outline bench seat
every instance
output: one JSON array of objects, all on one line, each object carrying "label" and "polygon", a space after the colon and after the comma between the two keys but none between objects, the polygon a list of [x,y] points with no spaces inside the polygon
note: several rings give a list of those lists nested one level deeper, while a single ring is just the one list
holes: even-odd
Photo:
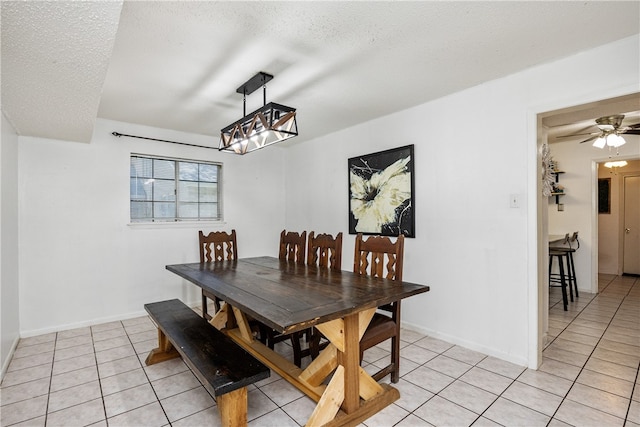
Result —
[{"label": "bench seat", "polygon": [[209,392],[215,397],[221,414],[223,425],[246,425],[247,395],[246,386],[269,377],[270,370],[226,335],[211,325],[180,300],[173,299],[144,305],[145,309],[158,328],[159,346],[150,352],[145,363],[150,365],[181,356],[183,360]]}]

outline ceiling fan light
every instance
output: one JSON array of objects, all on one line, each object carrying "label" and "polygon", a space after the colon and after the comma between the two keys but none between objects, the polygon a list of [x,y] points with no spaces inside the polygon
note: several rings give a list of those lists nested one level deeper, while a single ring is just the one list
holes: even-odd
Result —
[{"label": "ceiling fan light", "polygon": [[607,141],[606,140],[605,138],[601,136],[596,139],[593,144],[594,147],[602,149],[605,145]]},{"label": "ceiling fan light", "polygon": [[607,136],[607,145],[616,148],[621,146],[625,144],[626,142],[623,137],[614,133]]}]

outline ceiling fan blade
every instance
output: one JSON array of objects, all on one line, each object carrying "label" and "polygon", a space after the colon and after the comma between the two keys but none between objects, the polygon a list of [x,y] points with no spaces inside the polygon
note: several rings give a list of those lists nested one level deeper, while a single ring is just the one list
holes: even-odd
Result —
[{"label": "ceiling fan blade", "polygon": [[587,139],[580,142],[580,144],[587,142],[593,141],[594,140],[598,138],[599,136],[599,134],[596,135],[591,137]]},{"label": "ceiling fan blade", "polygon": [[574,131],[573,132],[573,133],[561,136],[556,136],[556,138],[563,138],[577,136],[593,134],[596,134],[587,132],[595,127],[595,125],[590,125]]},{"label": "ceiling fan blade", "polygon": [[620,128],[620,133],[622,134],[623,133],[635,135],[640,135],[640,123],[636,123],[638,124],[633,124]]},{"label": "ceiling fan blade", "polygon": [[589,135],[600,135],[600,132],[594,132],[592,133],[583,133],[567,135],[558,136],[554,137],[558,139],[565,138],[572,138]]}]

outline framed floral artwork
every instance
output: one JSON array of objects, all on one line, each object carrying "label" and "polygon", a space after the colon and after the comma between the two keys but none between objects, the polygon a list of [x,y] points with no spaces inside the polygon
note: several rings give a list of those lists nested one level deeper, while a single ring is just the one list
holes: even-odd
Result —
[{"label": "framed floral artwork", "polygon": [[358,233],[388,236],[396,236],[403,234],[407,237],[415,237],[414,190],[414,145],[406,146],[355,157],[348,159],[349,179],[349,233],[354,234]]}]

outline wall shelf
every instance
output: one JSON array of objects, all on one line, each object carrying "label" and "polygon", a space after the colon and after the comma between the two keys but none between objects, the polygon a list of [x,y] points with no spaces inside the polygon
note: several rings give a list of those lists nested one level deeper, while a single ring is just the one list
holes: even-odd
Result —
[{"label": "wall shelf", "polygon": [[[562,210],[560,208],[560,196],[564,196],[566,192],[562,191],[556,191],[551,193],[551,197],[555,197],[556,204],[558,205],[558,210]],[[552,172],[554,175],[556,184],[559,183],[559,175],[565,173],[564,171],[557,171],[557,170]],[[554,189],[558,188],[557,184],[555,187],[554,185]]]}]

